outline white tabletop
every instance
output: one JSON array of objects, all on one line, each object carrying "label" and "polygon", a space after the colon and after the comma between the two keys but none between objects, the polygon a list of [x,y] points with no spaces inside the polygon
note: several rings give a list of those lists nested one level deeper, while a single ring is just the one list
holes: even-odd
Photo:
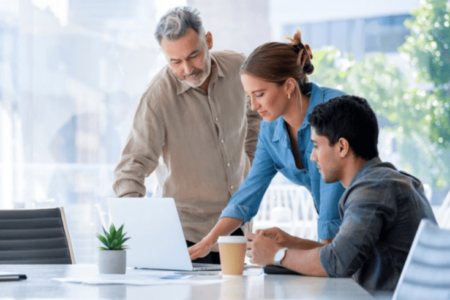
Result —
[{"label": "white tabletop", "polygon": [[[98,274],[97,266],[93,265],[0,265],[0,271],[6,272],[23,273],[27,275],[28,279],[24,281],[16,281],[0,282],[0,298],[53,299],[140,299],[144,297],[154,299],[356,299],[361,300],[374,298],[350,278],[324,278],[289,275],[271,275],[249,276],[224,280],[219,283],[204,285],[168,285],[146,286],[114,285],[103,285],[99,286],[71,283],[62,283],[52,280],[52,278],[88,276]],[[147,271],[128,269],[126,274],[142,274]]]}]

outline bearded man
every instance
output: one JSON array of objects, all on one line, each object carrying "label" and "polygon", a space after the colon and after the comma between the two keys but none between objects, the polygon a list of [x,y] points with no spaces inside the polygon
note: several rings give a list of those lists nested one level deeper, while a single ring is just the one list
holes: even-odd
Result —
[{"label": "bearded man", "polygon": [[[157,196],[170,197],[175,199],[188,247],[198,242],[213,228],[231,196],[236,192],[249,171],[256,147],[260,121],[259,115],[251,110],[240,80],[239,70],[246,56],[230,51],[221,51],[209,52],[214,44],[211,32],[205,33],[198,11],[189,7],[179,7],[169,11],[158,23],[155,34],[168,63],[155,77],[142,97],[136,112],[130,135],[123,151],[121,160],[115,170],[114,191],[118,197],[142,197],[146,195],[145,178],[156,170],[157,178],[161,188]],[[194,262],[221,263],[216,249],[209,255]],[[237,229],[234,234],[241,235],[249,230],[248,226]]]}]

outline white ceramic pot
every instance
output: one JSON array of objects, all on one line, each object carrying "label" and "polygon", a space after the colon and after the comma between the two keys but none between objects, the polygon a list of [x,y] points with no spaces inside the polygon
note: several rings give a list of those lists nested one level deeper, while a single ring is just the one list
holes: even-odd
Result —
[{"label": "white ceramic pot", "polygon": [[104,250],[99,252],[99,274],[126,274],[126,250]]}]

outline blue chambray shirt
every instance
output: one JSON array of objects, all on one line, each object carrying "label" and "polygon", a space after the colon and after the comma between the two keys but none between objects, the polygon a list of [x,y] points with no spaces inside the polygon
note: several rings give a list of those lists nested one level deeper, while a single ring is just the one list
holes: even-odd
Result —
[{"label": "blue chambray shirt", "polygon": [[280,172],[294,183],[305,187],[312,193],[316,209],[319,215],[318,222],[318,233],[319,239],[329,239],[335,236],[341,223],[338,207],[339,200],[344,191],[343,186],[339,182],[331,184],[324,183],[315,163],[310,160],[313,144],[310,139],[311,135],[310,125],[307,118],[316,105],[345,94],[342,91],[320,87],[312,83],[312,88],[310,102],[304,121],[297,133],[299,152],[304,168],[299,170],[296,166],[287,129],[283,117],[279,118],[269,123],[262,120],[255,156],[252,167],[247,177],[238,190],[232,197],[219,218],[228,217],[250,221],[257,213],[263,197],[273,177]]}]

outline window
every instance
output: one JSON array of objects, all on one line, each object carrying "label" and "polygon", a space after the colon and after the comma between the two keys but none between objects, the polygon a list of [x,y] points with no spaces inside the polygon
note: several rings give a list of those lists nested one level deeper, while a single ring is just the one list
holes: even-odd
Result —
[{"label": "window", "polygon": [[[274,18],[274,14],[281,9],[299,4],[293,0],[285,0],[283,5],[270,0],[227,1],[217,2],[197,0],[147,1],[131,0],[31,0],[29,1],[0,1],[0,209],[64,206],[71,230],[77,261],[81,263],[95,263],[97,252],[93,249],[98,245],[94,233],[100,229],[99,207],[105,209],[105,199],[112,196],[113,171],[120,158],[140,98],[153,76],[167,63],[153,36],[155,25],[160,16],[173,6],[191,5],[199,9],[205,26],[214,36],[214,49],[230,49],[248,54],[260,44],[271,41],[284,34],[292,35],[298,27],[302,30],[304,40],[312,46],[313,51],[323,51],[322,47],[334,47],[341,52],[333,63],[321,71],[325,76],[313,77],[321,84],[345,89],[349,79],[340,75],[330,76],[329,70],[335,67],[344,72],[350,64],[358,62],[375,53],[388,53],[405,73],[407,62],[399,58],[398,49],[410,32],[403,22],[412,15],[389,10],[388,1],[383,2],[386,7],[385,13],[373,17],[355,12],[354,16],[342,19],[317,17],[304,22],[297,18]],[[401,129],[384,115],[380,115],[380,125],[390,127],[391,131],[383,131],[380,141],[384,157],[418,177],[430,187],[428,191],[433,205],[440,205],[450,185],[443,181],[433,185],[432,176],[450,161],[446,151],[432,146],[415,150],[434,154],[433,158],[425,158],[428,167],[418,164],[413,154],[406,159],[399,153],[405,146]],[[147,180],[148,196],[152,194],[155,185],[153,177]],[[343,58],[343,54],[351,54],[357,59],[352,62]],[[410,142],[418,145],[428,145],[419,138]],[[390,72],[391,80],[386,85],[394,84],[396,73]],[[383,70],[378,74],[381,81],[389,70]],[[276,177],[275,183],[287,184],[283,178]],[[433,85],[427,85],[428,93],[433,91]],[[448,115],[440,123],[449,122]],[[320,9],[327,10],[326,5]]]}]

